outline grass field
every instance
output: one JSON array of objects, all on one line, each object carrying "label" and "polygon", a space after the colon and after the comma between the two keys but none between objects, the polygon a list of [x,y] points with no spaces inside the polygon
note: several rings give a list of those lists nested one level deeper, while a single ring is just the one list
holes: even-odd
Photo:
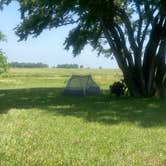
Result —
[{"label": "grass field", "polygon": [[67,81],[72,74],[91,74],[96,82],[100,85],[102,89],[108,89],[108,86],[116,80],[119,80],[121,74],[119,70],[100,70],[76,69],[78,70],[72,69],[24,69],[11,69],[8,78],[5,77],[4,80],[2,77],[0,80],[0,89],[12,89],[23,88],[42,87],[51,87],[55,88],[56,87],[60,88],[64,88],[67,82]]},{"label": "grass field", "polygon": [[117,70],[75,70],[53,69],[11,69],[9,76],[0,78],[0,166],[52,166],[56,165],[75,166],[149,166],[166,166],[166,100],[151,98],[136,99],[128,97],[115,98],[115,97],[110,98],[106,92],[105,95],[96,97],[75,97],[63,96],[62,92],[65,85],[71,74],[92,74],[93,78],[100,86],[105,93],[108,89],[109,85],[120,78],[121,73]]}]

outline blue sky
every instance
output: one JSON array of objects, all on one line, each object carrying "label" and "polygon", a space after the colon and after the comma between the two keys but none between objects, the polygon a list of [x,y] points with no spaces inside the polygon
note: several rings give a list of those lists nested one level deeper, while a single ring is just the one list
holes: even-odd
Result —
[{"label": "blue sky", "polygon": [[67,52],[64,48],[63,43],[69,31],[70,29],[71,31],[72,26],[63,27],[56,29],[52,29],[51,31],[47,30],[44,31],[39,37],[35,38],[33,38],[29,37],[27,41],[17,42],[18,38],[15,34],[13,29],[18,25],[21,20],[20,19],[20,15],[18,11],[18,6],[16,3],[12,3],[9,7],[5,7],[3,11],[0,11],[0,30],[5,34],[7,38],[7,42],[1,42],[0,44],[0,48],[2,48],[4,52],[5,52],[9,62],[17,61],[20,62],[40,62],[48,64],[50,66],[56,66],[57,64],[74,63],[81,65],[84,65],[85,67],[98,68],[100,65],[104,68],[117,68],[117,65],[115,61],[110,59],[106,58],[103,56],[98,57],[96,52],[92,50],[93,49],[89,46],[88,46],[84,49],[80,55],[74,58],[71,52],[71,50]]}]

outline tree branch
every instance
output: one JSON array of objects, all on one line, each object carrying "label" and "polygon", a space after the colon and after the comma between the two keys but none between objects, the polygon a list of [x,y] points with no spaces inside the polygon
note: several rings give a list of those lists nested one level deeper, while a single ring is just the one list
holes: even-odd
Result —
[{"label": "tree branch", "polygon": [[117,61],[119,66],[124,73],[125,69],[127,66],[126,62],[124,62],[124,60],[122,56],[120,54],[117,47],[115,42],[111,37],[111,35],[105,25],[101,17],[100,19],[101,25],[103,29],[104,34],[107,39],[110,46],[112,50],[112,52],[113,52],[115,57]]},{"label": "tree branch", "polygon": [[126,28],[128,36],[129,41],[131,48],[135,54],[136,50],[137,52],[138,47],[135,41],[134,37],[134,33],[133,29],[131,25],[131,23],[125,11],[121,9],[116,9],[119,11],[119,15],[123,22]]},{"label": "tree branch", "polygon": [[137,11],[139,16],[138,28],[137,35],[137,41],[139,47],[141,44],[141,34],[143,22],[143,19],[140,6],[137,1],[136,3],[135,1]]},{"label": "tree branch", "polygon": [[[121,46],[124,51],[126,57],[130,66],[133,67],[134,65],[133,59],[131,55],[131,54],[127,48],[126,43],[125,36],[124,38],[124,33],[119,25],[115,23],[116,30],[118,31],[119,35],[119,42],[121,42]],[[114,33],[116,33],[115,31]],[[117,35],[118,37],[118,34]]]}]

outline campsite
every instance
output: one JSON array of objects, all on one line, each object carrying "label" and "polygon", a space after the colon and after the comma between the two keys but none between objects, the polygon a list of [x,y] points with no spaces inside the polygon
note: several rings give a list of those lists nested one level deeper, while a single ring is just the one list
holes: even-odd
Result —
[{"label": "campsite", "polygon": [[[8,76],[0,79],[0,148],[0,165],[23,165],[27,166],[32,165],[113,165],[148,165],[152,166],[161,165],[165,166],[166,142],[166,109],[165,100],[148,98],[135,99],[130,97],[114,97],[110,98],[108,95],[108,89],[110,84],[119,79],[119,70],[77,69],[11,69]],[[87,73],[91,74],[96,83],[99,85],[104,94],[103,96],[66,96],[62,93],[69,79],[72,74],[81,75],[86,75]]]},{"label": "campsite", "polygon": [[0,166],[166,166],[166,0],[41,0],[0,0]]}]

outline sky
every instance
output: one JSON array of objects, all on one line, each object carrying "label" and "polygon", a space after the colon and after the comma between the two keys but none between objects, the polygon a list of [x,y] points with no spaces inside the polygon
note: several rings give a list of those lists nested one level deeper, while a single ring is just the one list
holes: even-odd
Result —
[{"label": "sky", "polygon": [[83,67],[98,68],[100,67],[105,68],[118,68],[115,60],[111,60],[111,58],[107,58],[103,56],[98,57],[97,52],[93,50],[90,46],[85,47],[81,54],[76,57],[73,57],[72,50],[68,51],[64,49],[64,45],[63,44],[68,33],[72,28],[72,26],[67,26],[56,29],[48,30],[44,30],[42,34],[36,38],[29,37],[27,41],[18,42],[18,36],[16,36],[13,29],[21,22],[20,15],[18,9],[19,5],[15,2],[4,8],[4,10],[0,12],[0,31],[7,36],[7,42],[1,42],[0,47],[5,53],[7,57],[9,62],[35,62],[33,63],[41,62],[49,65],[50,67],[55,66],[58,64],[77,64],[85,66]]}]

